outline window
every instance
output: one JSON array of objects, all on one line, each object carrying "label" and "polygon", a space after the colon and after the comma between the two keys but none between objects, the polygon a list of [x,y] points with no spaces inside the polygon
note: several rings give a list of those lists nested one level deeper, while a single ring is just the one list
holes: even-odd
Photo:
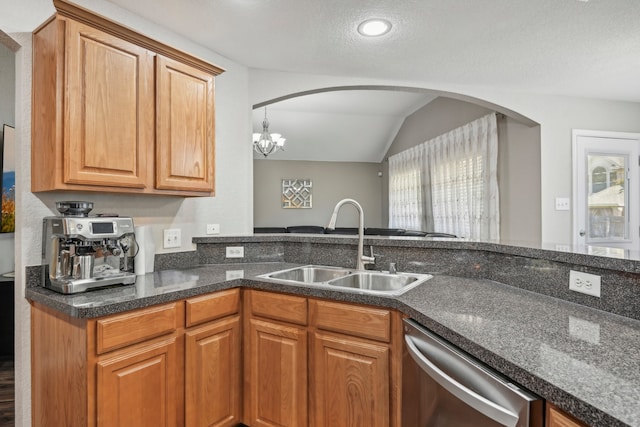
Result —
[{"label": "window", "polygon": [[595,167],[592,172],[592,193],[597,193],[607,188],[607,173],[605,167]]},{"label": "window", "polygon": [[472,239],[499,240],[499,199],[497,181],[497,125],[494,113],[393,156],[389,160],[389,227],[447,233]]}]

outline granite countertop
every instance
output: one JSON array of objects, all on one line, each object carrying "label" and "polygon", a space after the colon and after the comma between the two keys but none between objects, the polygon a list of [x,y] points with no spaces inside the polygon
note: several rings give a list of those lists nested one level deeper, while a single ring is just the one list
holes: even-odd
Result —
[{"label": "granite countertop", "polygon": [[90,318],[162,303],[210,292],[241,286],[380,306],[397,309],[517,382],[593,426],[640,426],[640,344],[640,321],[630,319],[492,281],[444,276],[435,276],[424,284],[398,297],[374,296],[307,286],[290,285],[255,277],[262,274],[296,266],[289,263],[257,263],[212,265],[180,270],[167,270],[141,276],[135,285],[101,290],[74,295],[62,295],[40,287],[26,289],[26,297],[75,317]]}]

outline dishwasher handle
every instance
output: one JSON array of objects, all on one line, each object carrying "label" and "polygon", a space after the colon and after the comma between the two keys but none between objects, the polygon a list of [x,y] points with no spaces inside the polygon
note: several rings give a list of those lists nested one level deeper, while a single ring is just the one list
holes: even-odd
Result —
[{"label": "dishwasher handle", "polygon": [[508,427],[516,427],[519,420],[519,416],[511,411],[480,395],[449,376],[439,368],[421,352],[413,342],[413,338],[409,335],[405,334],[405,341],[410,354],[414,360],[423,370],[441,386],[457,398],[484,415],[501,424]]}]

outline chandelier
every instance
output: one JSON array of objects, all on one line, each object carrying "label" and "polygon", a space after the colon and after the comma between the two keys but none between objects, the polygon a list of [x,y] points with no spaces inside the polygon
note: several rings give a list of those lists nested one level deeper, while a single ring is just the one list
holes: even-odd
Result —
[{"label": "chandelier", "polygon": [[269,123],[267,116],[266,105],[265,107],[265,117],[262,123],[263,128],[262,133],[253,133],[253,141],[254,149],[257,153],[261,154],[266,158],[268,155],[280,150],[284,150],[284,144],[286,140],[281,134],[275,133],[269,133]]}]

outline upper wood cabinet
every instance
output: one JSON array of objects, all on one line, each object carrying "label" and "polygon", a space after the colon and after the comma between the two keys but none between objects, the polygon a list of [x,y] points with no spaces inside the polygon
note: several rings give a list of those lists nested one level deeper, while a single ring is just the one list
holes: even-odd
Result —
[{"label": "upper wood cabinet", "polygon": [[159,55],[156,60],[157,92],[157,109],[156,188],[168,190],[197,190],[212,192],[214,187],[214,101],[214,88],[213,75]]},{"label": "upper wood cabinet", "polygon": [[72,190],[184,195],[212,195],[214,191],[214,147],[215,143],[214,102],[214,77],[223,71],[219,68],[141,35],[65,1],[55,0],[58,14],[33,33],[32,191]]},{"label": "upper wood cabinet", "polygon": [[154,136],[153,121],[153,66],[154,56],[152,52],[83,24],[67,19],[65,32],[66,50],[66,89],[64,96],[63,141],[63,179],[66,184],[108,185],[120,187],[145,188],[148,184],[149,149]]}]

